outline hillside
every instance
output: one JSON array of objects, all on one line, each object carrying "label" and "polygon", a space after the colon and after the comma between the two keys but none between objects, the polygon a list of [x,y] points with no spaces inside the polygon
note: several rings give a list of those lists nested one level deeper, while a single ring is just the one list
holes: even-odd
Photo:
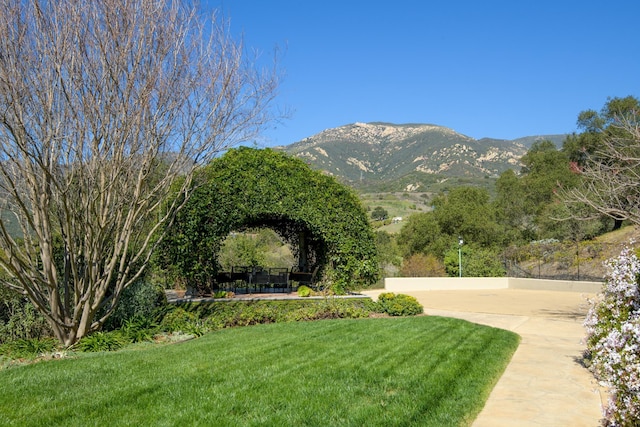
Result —
[{"label": "hillside", "polygon": [[618,256],[626,245],[637,249],[640,236],[640,228],[631,225],[602,235],[592,240],[577,243],[571,242],[561,242],[545,244],[535,243],[519,248],[520,258],[524,254],[528,254],[522,262],[511,266],[515,267],[509,271],[509,275],[518,276],[578,280],[602,280],[606,272],[604,262],[609,259]]},{"label": "hillside", "polygon": [[450,180],[455,184],[462,178],[474,183],[489,178],[496,178],[507,169],[520,169],[519,160],[536,140],[548,139],[560,146],[565,135],[554,135],[526,137],[511,141],[491,138],[476,139],[463,135],[445,127],[428,124],[396,124],[376,122],[372,123],[357,123],[330,129],[287,146],[279,148],[306,161],[315,168],[321,170],[362,191],[380,192],[403,191],[433,191],[438,185]]}]

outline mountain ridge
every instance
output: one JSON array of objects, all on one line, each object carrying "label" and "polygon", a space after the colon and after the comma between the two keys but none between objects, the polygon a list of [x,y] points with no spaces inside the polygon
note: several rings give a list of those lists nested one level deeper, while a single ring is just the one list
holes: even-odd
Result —
[{"label": "mountain ridge", "polygon": [[357,123],[326,129],[317,134],[286,146],[277,148],[304,160],[314,168],[335,176],[357,187],[359,183],[386,182],[400,180],[409,175],[422,174],[432,177],[464,177],[473,178],[496,177],[507,169],[519,170],[521,158],[535,141],[547,139],[559,146],[567,135],[549,135],[527,136],[512,140],[489,138],[475,139],[440,125],[414,123],[398,124],[383,122]]}]

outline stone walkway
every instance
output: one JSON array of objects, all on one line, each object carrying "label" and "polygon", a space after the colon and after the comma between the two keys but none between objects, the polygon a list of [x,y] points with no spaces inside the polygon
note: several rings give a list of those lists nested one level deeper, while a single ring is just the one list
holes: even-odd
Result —
[{"label": "stone walkway", "polygon": [[[485,406],[473,424],[474,427],[542,427],[597,427],[601,418],[601,407],[606,398],[603,390],[598,386],[590,372],[578,362],[585,347],[582,341],[585,332],[582,325],[588,306],[586,298],[594,296],[571,292],[539,291],[501,289],[478,291],[423,291],[403,292],[417,298],[424,307],[427,314],[459,318],[516,332],[521,336],[521,343],[506,370],[492,392]],[[374,298],[384,290],[362,292]]]}]

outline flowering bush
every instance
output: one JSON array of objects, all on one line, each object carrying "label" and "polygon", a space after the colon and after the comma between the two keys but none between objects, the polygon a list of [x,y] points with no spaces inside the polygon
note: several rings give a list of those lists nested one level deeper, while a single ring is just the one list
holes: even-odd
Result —
[{"label": "flowering bush", "polygon": [[608,387],[610,393],[608,405],[604,412],[603,426],[638,426],[640,418],[640,291],[639,287],[640,267],[640,260],[629,248],[625,248],[620,255],[607,261],[608,271],[601,295],[592,304],[584,323],[587,331],[587,349],[591,356],[591,368],[596,377]]}]

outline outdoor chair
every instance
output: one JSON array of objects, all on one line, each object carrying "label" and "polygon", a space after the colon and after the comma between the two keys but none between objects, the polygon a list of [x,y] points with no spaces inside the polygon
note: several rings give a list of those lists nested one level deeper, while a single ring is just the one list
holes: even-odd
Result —
[{"label": "outdoor chair", "polygon": [[316,277],[319,267],[317,265],[312,272],[294,271],[292,270],[289,274],[289,281],[293,281],[298,283],[300,285],[307,285],[311,286],[315,281]]},{"label": "outdoor chair", "polygon": [[290,291],[289,277],[289,273],[287,268],[270,268],[270,282],[271,286],[275,289],[282,289],[286,291]]},{"label": "outdoor chair", "polygon": [[256,291],[261,291],[265,289],[263,288],[270,283],[270,275],[269,271],[259,268],[254,272],[252,280],[253,286]]},{"label": "outdoor chair", "polygon": [[215,285],[213,285],[219,288],[223,285],[225,287],[233,283],[234,281],[232,277],[232,273],[227,271],[217,272],[215,279]]},{"label": "outdoor chair", "polygon": [[231,278],[234,285],[234,292],[238,293],[244,289],[246,293],[250,287],[252,276],[252,267],[240,266],[232,266]]}]

